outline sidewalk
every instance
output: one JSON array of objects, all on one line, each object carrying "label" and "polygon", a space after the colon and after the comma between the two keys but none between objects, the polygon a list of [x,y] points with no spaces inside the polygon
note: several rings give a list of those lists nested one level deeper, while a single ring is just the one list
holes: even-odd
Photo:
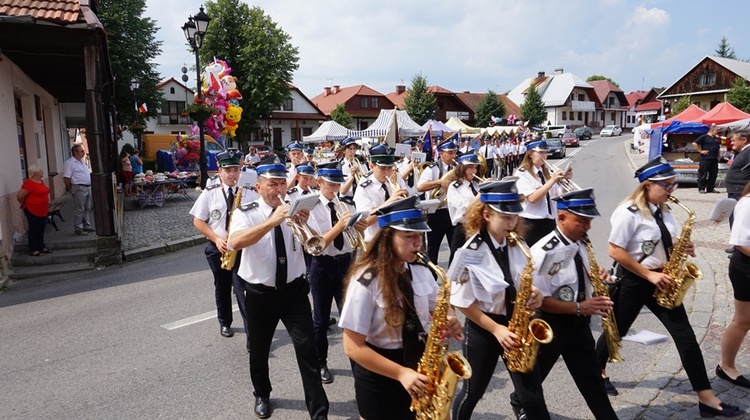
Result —
[{"label": "sidewalk", "polygon": [[[679,187],[674,194],[682,203],[695,212],[696,218],[691,237],[696,246],[696,258],[692,260],[702,271],[703,276],[687,293],[684,302],[697,339],[700,344],[713,391],[724,402],[736,405],[746,410],[750,409],[750,389],[735,386],[715,376],[714,370],[720,359],[721,351],[721,338],[726,326],[731,320],[734,313],[734,302],[732,286],[727,275],[728,259],[724,249],[728,248],[729,229],[728,221],[717,225],[707,219],[712,208],[718,198],[726,198],[725,190],[721,188],[722,194],[699,194],[696,186]],[[671,343],[650,372],[643,372],[642,379],[634,389],[622,396],[613,398],[613,406],[620,414],[627,413],[637,418],[650,419],[675,419],[698,418],[697,398],[681,365],[677,351],[670,339]],[[750,345],[746,339],[737,357],[737,365],[740,371],[750,366]],[[628,142],[624,142],[624,149],[634,169],[648,162],[647,155],[630,154]],[[688,217],[682,209],[672,205],[678,223],[683,223]],[[613,378],[613,383],[617,384],[617,378]]]}]

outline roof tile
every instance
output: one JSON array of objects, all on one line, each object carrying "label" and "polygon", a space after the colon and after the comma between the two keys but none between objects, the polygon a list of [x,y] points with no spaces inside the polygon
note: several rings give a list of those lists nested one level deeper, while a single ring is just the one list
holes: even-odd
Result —
[{"label": "roof tile", "polygon": [[51,1],[29,0],[0,0],[0,14],[8,16],[18,16],[29,15],[37,19],[47,21],[64,24],[71,24],[77,22],[80,16],[80,4],[79,0],[65,0]]}]

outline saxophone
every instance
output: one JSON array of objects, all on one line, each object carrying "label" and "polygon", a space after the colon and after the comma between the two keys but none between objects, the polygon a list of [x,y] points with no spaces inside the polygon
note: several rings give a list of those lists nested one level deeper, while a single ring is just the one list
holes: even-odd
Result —
[{"label": "saxophone", "polygon": [[[552,329],[547,322],[541,319],[531,319],[535,312],[527,307],[527,302],[533,289],[533,275],[534,265],[530,251],[521,241],[515,232],[510,232],[508,238],[509,244],[519,246],[528,261],[520,278],[519,287],[515,301],[513,313],[508,325],[508,329],[518,336],[518,347],[504,353],[508,370],[516,372],[527,373],[533,369],[537,356],[540,342],[546,344],[552,341],[553,335]],[[510,283],[513,279],[505,279]]]},{"label": "saxophone", "polygon": [[663,273],[668,274],[674,281],[663,291],[655,290],[654,295],[658,304],[663,307],[668,309],[672,309],[681,305],[687,291],[697,279],[701,278],[702,274],[699,268],[693,263],[687,262],[687,255],[684,250],[686,246],[690,241],[692,229],[696,217],[694,212],[683,204],[673,196],[669,196],[669,200],[679,206],[688,213],[688,219],[684,224],[680,235],[670,255],[669,260],[663,268]]},{"label": "saxophone", "polygon": [[[236,263],[237,256],[238,250],[231,250],[227,249],[222,255],[220,259],[221,263],[221,269],[231,271]],[[232,204],[232,208],[229,214],[229,222],[231,225],[231,220],[232,214],[237,207],[241,205],[243,187],[239,187],[235,196]],[[228,228],[225,237],[225,241],[228,241],[229,235],[230,233]]]},{"label": "saxophone", "polygon": [[[609,357],[608,361],[612,363],[619,362],[623,360],[619,353],[621,345],[621,338],[617,327],[613,310],[610,310],[607,315],[602,317],[601,325],[607,346]],[[593,251],[593,246],[588,236],[584,240],[587,249],[589,264],[589,275],[593,290],[593,297],[604,296],[609,297],[609,288],[601,279],[599,275],[600,270]]]},{"label": "saxophone", "polygon": [[472,371],[470,364],[459,352],[447,352],[447,340],[442,338],[447,320],[451,283],[443,269],[431,262],[423,252],[416,252],[417,262],[426,265],[440,278],[442,285],[438,292],[435,306],[424,352],[418,364],[417,371],[430,379],[432,385],[431,392],[427,395],[412,401],[410,410],[416,413],[416,419],[423,420],[429,420],[448,419],[458,379],[467,379],[471,377]]}]

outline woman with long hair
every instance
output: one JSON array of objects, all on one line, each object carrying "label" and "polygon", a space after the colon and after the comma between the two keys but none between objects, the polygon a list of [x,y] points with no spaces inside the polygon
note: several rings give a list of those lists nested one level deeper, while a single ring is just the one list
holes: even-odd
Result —
[{"label": "woman with long hair", "polygon": [[[412,399],[428,395],[430,386],[429,378],[415,371],[424,350],[426,334],[429,330],[430,314],[434,308],[438,287],[430,269],[415,262],[416,252],[422,249],[424,232],[430,231],[415,195],[383,207],[377,210],[379,230],[364,252],[349,271],[344,302],[339,326],[343,328],[343,343],[345,352],[352,362],[356,400],[360,415],[363,419],[412,419],[415,415],[410,409]],[[448,309],[446,336],[462,340],[464,335],[452,309]]]},{"label": "woman with long hair", "polygon": [[[521,201],[514,181],[497,181],[482,184],[479,188],[479,199],[467,208],[464,225],[469,238],[464,245],[464,249],[482,252],[482,261],[465,266],[469,274],[468,280],[452,287],[451,303],[467,317],[464,333],[463,353],[472,367],[473,374],[464,384],[454,400],[453,419],[470,419],[476,405],[483,396],[495,370],[498,361],[505,352],[515,348],[519,337],[508,329],[521,274],[528,262],[519,244],[510,245],[508,239],[510,233],[519,231],[519,215],[522,211]],[[518,416],[522,409],[529,419],[546,419],[550,418],[544,399],[539,372],[535,369],[526,374],[508,371],[521,406],[513,407]],[[534,287],[529,300],[523,303],[531,309],[540,308],[543,295]]]},{"label": "woman with long hair", "polygon": [[454,173],[456,182],[452,182],[447,192],[447,203],[452,225],[454,226],[452,238],[449,245],[450,249],[449,263],[452,262],[455,251],[465,243],[466,239],[466,235],[464,227],[465,214],[470,204],[474,202],[478,201],[477,192],[478,184],[474,179],[480,161],[475,154],[466,154],[459,157]]},{"label": "woman with long hair", "polygon": [[750,388],[750,380],[744,377],[735,366],[736,356],[750,328],[750,181],[746,185],[734,210],[734,220],[731,231],[729,243],[734,246],[735,251],[731,257],[728,270],[728,274],[734,291],[734,299],[735,312],[732,320],[726,328],[722,338],[721,346],[722,350],[720,363],[716,367],[717,376],[739,386]]},{"label": "woman with long hair", "polygon": [[[660,306],[653,295],[656,290],[664,291],[674,280],[662,270],[670,256],[673,246],[680,234],[678,225],[666,204],[672,192],[676,190],[677,172],[659,155],[634,172],[640,183],[629,197],[615,209],[611,217],[612,229],[609,238],[609,254],[622,269],[621,280],[618,292],[613,297],[615,317],[619,333],[625,337],[644,305],[655,315],[668,331],[676,346],[684,369],[699,400],[699,410],[702,416],[734,416],[744,413],[738,407],[724,403],[713,393],[707,374],[702,353],[683,304],[671,309]],[[603,334],[597,341],[597,354],[608,394],[617,396],[617,391],[606,376],[605,369],[608,357],[606,341]],[[689,255],[695,256],[694,245],[688,242],[683,251]]]}]

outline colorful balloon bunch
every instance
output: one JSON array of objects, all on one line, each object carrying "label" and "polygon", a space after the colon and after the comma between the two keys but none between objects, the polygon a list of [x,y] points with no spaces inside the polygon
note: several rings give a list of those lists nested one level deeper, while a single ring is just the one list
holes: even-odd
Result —
[{"label": "colorful balloon bunch", "polygon": [[215,59],[214,62],[205,67],[202,76],[202,91],[205,103],[218,111],[206,122],[205,128],[206,133],[218,141],[222,135],[232,137],[236,136],[235,132],[243,110],[239,107],[242,96],[237,87],[235,77],[230,75],[232,70],[225,61]]},{"label": "colorful balloon bunch", "polygon": [[175,151],[175,155],[177,166],[180,170],[194,170],[195,165],[198,161],[200,156],[200,140],[189,140],[185,137],[181,137],[183,139],[179,141],[177,149]]}]

